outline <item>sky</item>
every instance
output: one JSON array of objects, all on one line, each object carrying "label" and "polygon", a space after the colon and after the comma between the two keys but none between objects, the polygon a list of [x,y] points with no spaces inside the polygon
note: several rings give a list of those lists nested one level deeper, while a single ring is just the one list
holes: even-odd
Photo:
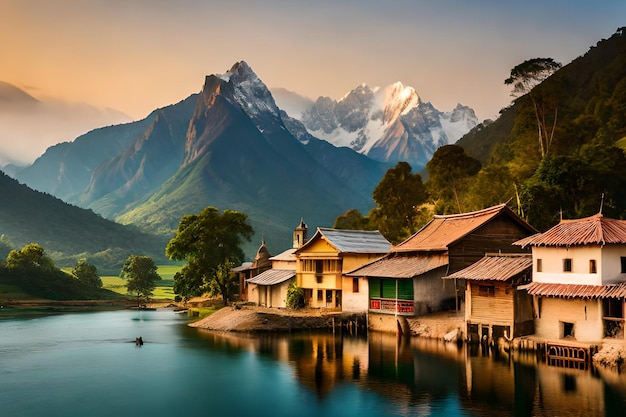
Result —
[{"label": "sky", "polygon": [[[497,118],[500,109],[510,104],[510,87],[503,84],[514,66],[530,58],[551,57],[565,65],[626,24],[626,0],[386,0],[176,0],[0,0],[0,80],[15,85],[38,99],[85,103],[100,109],[113,109],[135,120],[143,118],[156,108],[175,103],[201,90],[206,75],[226,72],[236,61],[245,60],[269,88],[281,87],[314,99],[323,96],[339,99],[360,84],[383,87],[398,81],[415,89],[424,101],[429,101],[440,111],[449,111],[459,103],[473,108],[480,120]],[[6,137],[0,136],[0,151],[8,146]],[[60,134],[58,140],[73,140]]]}]

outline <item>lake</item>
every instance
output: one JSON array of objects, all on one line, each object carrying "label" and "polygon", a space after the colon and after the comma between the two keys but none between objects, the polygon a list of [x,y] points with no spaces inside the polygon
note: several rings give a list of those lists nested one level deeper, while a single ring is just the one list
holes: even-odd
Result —
[{"label": "lake", "polygon": [[[117,311],[63,314],[37,317],[8,316],[0,311],[0,410],[0,416],[82,416],[304,416],[503,416],[587,416],[624,415],[626,411],[626,377],[612,372],[566,370],[537,363],[533,355],[495,359],[453,344],[416,339],[400,342],[392,335],[371,332],[365,337],[326,333],[250,336],[230,334],[221,335],[187,327],[188,318],[165,309],[154,311]],[[138,348],[134,342],[139,335],[145,344]]]}]

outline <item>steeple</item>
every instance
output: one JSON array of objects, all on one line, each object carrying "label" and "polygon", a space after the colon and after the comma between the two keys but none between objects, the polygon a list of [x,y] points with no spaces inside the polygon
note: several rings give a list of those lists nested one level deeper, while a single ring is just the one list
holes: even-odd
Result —
[{"label": "steeple", "polygon": [[293,236],[293,248],[296,249],[300,248],[307,240],[307,233],[308,229],[302,218],[301,219],[299,225],[295,228]]}]

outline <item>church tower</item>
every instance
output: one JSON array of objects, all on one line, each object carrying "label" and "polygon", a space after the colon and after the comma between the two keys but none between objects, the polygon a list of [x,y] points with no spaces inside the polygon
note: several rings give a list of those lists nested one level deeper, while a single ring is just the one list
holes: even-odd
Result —
[{"label": "church tower", "polygon": [[307,231],[308,229],[306,224],[304,223],[302,217],[299,225],[295,228],[293,236],[293,248],[296,249],[300,248],[307,240]]}]

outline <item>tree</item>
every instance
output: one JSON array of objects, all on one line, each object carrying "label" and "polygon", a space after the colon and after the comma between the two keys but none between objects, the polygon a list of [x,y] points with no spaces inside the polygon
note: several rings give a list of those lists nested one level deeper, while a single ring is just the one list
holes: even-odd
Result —
[{"label": "tree", "polygon": [[[551,58],[533,58],[522,63],[516,66],[511,70],[510,75],[505,81],[505,85],[513,85],[512,97],[517,97],[528,94],[533,106],[537,124],[539,145],[542,160],[546,155],[553,140],[557,119],[557,107],[552,99],[554,95],[549,95],[542,97],[533,92],[534,88],[561,68],[561,64],[555,61]],[[554,113],[551,124],[547,117],[553,107]]]},{"label": "tree", "polygon": [[121,270],[120,277],[127,279],[127,291],[132,294],[136,294],[138,301],[142,298],[148,299],[153,293],[157,281],[162,280],[157,272],[157,268],[152,258],[148,256],[130,255],[126,260]]},{"label": "tree", "polygon": [[298,287],[295,280],[292,280],[289,285],[287,290],[286,303],[286,307],[293,309],[300,309],[305,307],[305,297],[304,288]]},{"label": "tree", "polygon": [[102,288],[102,281],[99,275],[98,275],[96,266],[89,264],[85,258],[80,258],[77,262],[75,266],[72,270],[72,274],[78,281],[82,282],[87,285],[94,288]]},{"label": "tree", "polygon": [[333,225],[333,228],[341,229],[354,230],[368,230],[371,228],[368,217],[363,215],[356,209],[350,209],[343,214],[337,217]]},{"label": "tree", "polygon": [[181,295],[184,300],[210,292],[220,291],[226,306],[230,294],[228,288],[222,284],[226,265],[240,265],[244,258],[244,254],[241,248],[242,239],[250,240],[254,232],[247,219],[248,215],[230,210],[225,210],[221,214],[216,207],[209,207],[204,208],[199,214],[190,214],[183,216],[179,223],[176,236],[169,241],[166,248],[166,256],[171,260],[184,260],[188,263],[174,277],[174,292]]},{"label": "tree", "polygon": [[8,269],[21,270],[33,270],[50,271],[55,268],[53,261],[49,257],[45,255],[45,251],[43,247],[36,243],[31,243],[26,245],[20,250],[13,250],[9,252],[6,261],[6,266]]},{"label": "tree", "polygon": [[0,235],[0,259],[6,259],[6,258],[10,252],[12,250],[16,247],[10,239],[5,234],[1,234],[3,235]]},{"label": "tree", "polygon": [[429,179],[427,184],[429,192],[432,196],[441,200],[438,204],[439,208],[443,208],[443,212],[452,211],[452,207],[456,206],[457,213],[462,213],[463,211],[461,194],[467,191],[469,187],[469,179],[477,174],[481,168],[480,162],[474,158],[466,154],[463,148],[457,145],[446,145],[437,149],[426,166],[429,175]]},{"label": "tree", "polygon": [[416,231],[417,227],[415,220],[418,213],[418,207],[427,200],[428,194],[419,174],[412,174],[410,164],[403,162],[398,162],[394,168],[389,168],[373,192],[373,198],[376,206],[369,214],[370,222],[391,242],[398,243],[406,238]]}]

